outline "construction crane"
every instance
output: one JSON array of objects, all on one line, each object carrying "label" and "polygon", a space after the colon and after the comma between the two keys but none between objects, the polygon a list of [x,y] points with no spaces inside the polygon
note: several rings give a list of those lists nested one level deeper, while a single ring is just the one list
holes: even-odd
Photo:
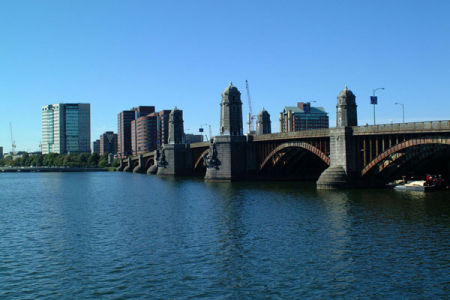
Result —
[{"label": "construction crane", "polygon": [[246,80],[246,87],[248,102],[248,106],[249,110],[248,115],[248,123],[247,121],[248,127],[248,134],[250,134],[255,133],[254,124],[253,119],[254,121],[255,117],[252,112],[252,110],[250,94],[248,82],[248,80]]},{"label": "construction crane", "polygon": [[11,145],[11,151],[13,155],[16,153],[16,146],[15,142],[13,138],[13,134],[12,123],[10,121],[10,129]]},{"label": "construction crane", "polygon": [[[211,125],[210,125],[206,123],[199,126],[202,126],[199,128],[199,132],[203,134],[201,135],[205,135],[206,139],[206,141],[208,141],[212,138],[212,134]],[[209,127],[209,138],[208,140],[208,135],[205,133],[204,132],[204,127],[207,126]]]}]

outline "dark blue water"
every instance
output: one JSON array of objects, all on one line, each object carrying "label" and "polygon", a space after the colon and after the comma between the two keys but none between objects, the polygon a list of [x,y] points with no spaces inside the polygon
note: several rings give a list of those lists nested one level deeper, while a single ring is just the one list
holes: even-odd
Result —
[{"label": "dark blue water", "polygon": [[386,190],[361,190],[341,192],[319,192],[311,185],[292,183],[258,183],[208,184],[198,180],[163,179],[151,176],[119,173],[12,173],[0,175],[0,298],[70,298],[74,299],[121,298],[172,299],[198,298],[215,299],[257,299],[344,298],[399,298],[426,299],[448,298],[450,290],[450,193],[403,193]]}]

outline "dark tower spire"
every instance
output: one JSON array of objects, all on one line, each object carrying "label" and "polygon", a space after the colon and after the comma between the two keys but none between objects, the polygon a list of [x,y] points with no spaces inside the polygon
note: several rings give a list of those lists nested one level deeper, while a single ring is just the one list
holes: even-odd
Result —
[{"label": "dark tower spire", "polygon": [[271,132],[271,127],[270,114],[263,108],[257,117],[256,130],[256,134],[259,135],[266,134],[270,134]]},{"label": "dark tower spire", "polygon": [[355,95],[346,86],[344,90],[341,91],[337,98],[336,113],[337,113],[336,122],[336,126],[338,127],[357,126],[357,106],[355,100]]},{"label": "dark tower spire", "polygon": [[241,94],[237,88],[230,83],[222,94],[221,109],[221,116],[220,135],[240,136],[244,135],[243,134],[242,107]]}]

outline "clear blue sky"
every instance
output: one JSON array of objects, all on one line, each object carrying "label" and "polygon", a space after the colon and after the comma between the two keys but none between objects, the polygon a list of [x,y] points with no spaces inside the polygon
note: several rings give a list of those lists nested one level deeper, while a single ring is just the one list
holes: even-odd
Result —
[{"label": "clear blue sky", "polygon": [[245,80],[249,80],[254,114],[265,107],[271,115],[273,132],[279,131],[279,112],[286,106],[292,106],[298,101],[318,101],[313,105],[322,106],[329,112],[331,126],[335,125],[336,96],[347,84],[357,97],[359,124],[373,123],[373,115],[369,100],[373,88],[384,87],[384,91],[378,91],[377,123],[401,122],[401,108],[393,102],[405,102],[406,121],[450,120],[450,1],[248,1],[242,0],[206,1],[90,1],[39,1],[1,0],[0,5],[0,145],[10,152],[9,122],[12,122],[18,150],[37,150],[41,136],[41,105],[62,102],[91,102],[91,135],[93,140],[106,130],[117,130],[117,113],[138,105],[155,105],[157,110],[179,107],[184,110],[186,132],[196,132],[202,123],[212,124],[213,134],[218,131],[220,94],[230,81],[242,91],[244,113],[248,113]]}]

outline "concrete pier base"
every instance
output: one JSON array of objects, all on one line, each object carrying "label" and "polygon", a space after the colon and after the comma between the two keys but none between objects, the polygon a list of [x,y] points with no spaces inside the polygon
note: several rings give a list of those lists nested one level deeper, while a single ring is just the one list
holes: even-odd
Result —
[{"label": "concrete pier base", "polygon": [[245,177],[247,169],[246,166],[246,136],[215,136],[210,147],[210,152],[207,157],[207,168],[205,177],[205,181],[210,182],[228,182],[241,179]]},{"label": "concrete pier base", "polygon": [[316,183],[318,189],[333,189],[348,188],[353,186],[353,182],[347,175],[347,174],[342,166],[331,166],[324,171],[320,176]]},{"label": "concrete pier base", "polygon": [[169,144],[164,146],[161,152],[161,157],[157,164],[157,176],[167,176],[186,175],[187,168],[190,167],[190,162],[187,156],[186,145],[184,144]]},{"label": "concrete pier base", "polygon": [[145,171],[145,164],[143,158],[143,156],[141,155],[139,155],[138,160],[138,165],[133,169],[133,173],[144,173]]},{"label": "concrete pier base", "polygon": [[122,170],[125,172],[132,172],[133,170],[133,165],[131,156],[130,155],[127,159],[128,165]]}]

